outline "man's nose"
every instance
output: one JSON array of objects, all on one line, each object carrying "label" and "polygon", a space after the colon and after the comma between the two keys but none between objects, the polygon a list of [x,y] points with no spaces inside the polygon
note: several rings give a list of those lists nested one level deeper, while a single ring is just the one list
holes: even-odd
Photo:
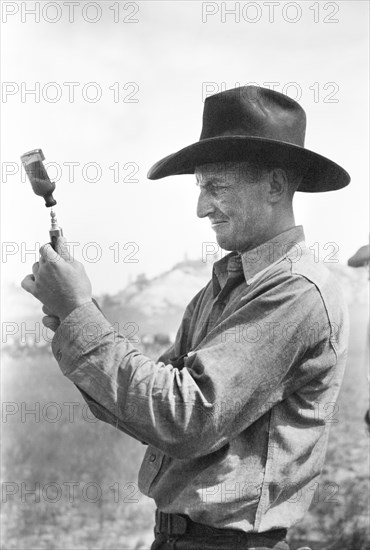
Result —
[{"label": "man's nose", "polygon": [[200,193],[198,200],[197,207],[197,217],[202,218],[206,217],[213,212],[214,208],[213,204],[212,203],[212,199],[209,195],[205,190],[201,190]]}]

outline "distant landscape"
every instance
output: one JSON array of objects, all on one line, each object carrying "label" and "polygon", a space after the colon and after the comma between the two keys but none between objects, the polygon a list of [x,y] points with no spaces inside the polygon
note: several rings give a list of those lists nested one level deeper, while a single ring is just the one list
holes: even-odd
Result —
[{"label": "distant landscape", "polygon": [[[3,299],[3,357],[2,380],[3,385],[2,452],[2,531],[1,548],[5,550],[99,550],[130,550],[149,549],[152,538],[154,503],[139,492],[137,485],[137,474],[145,449],[142,444],[92,417],[78,391],[61,373],[52,355],[41,324],[40,304],[15,285],[6,289]],[[343,288],[349,305],[351,320],[351,333],[348,366],[340,395],[337,422],[332,424],[327,457],[319,488],[307,517],[292,529],[290,536],[292,550],[308,545],[312,550],[365,550],[369,548],[369,492],[368,469],[369,436],[363,418],[368,405],[368,385],[366,369],[366,329],[368,321],[368,284],[366,270],[349,268],[339,264],[330,264]],[[173,341],[186,304],[210,278],[211,266],[200,261],[185,261],[150,281],[143,274],[118,294],[101,296],[97,299],[108,318],[147,355],[154,359]]]}]

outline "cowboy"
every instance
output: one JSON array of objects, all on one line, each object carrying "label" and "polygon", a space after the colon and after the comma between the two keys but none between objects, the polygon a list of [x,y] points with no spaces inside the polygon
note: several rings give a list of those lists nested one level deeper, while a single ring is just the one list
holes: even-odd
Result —
[{"label": "cowboy", "polygon": [[[311,502],[323,465],[331,416],[343,376],[348,338],[348,317],[342,293],[327,268],[316,263],[307,248],[302,227],[295,224],[292,200],[295,191],[315,193],[340,189],[351,181],[346,171],[332,161],[304,148],[306,114],[298,103],[281,93],[250,85],[207,97],[204,108],[201,140],[157,162],[147,174],[151,180],[179,174],[194,174],[200,191],[197,215],[209,218],[220,246],[231,253],[214,263],[211,281],[192,299],[185,312],[173,345],[156,362],[142,354],[114,329],[92,301],[90,283],[81,264],[73,260],[62,238],[58,243],[58,259],[49,244],[42,247],[40,261],[33,266],[33,272],[21,284],[44,304],[44,324],[56,330],[52,344],[53,352],[64,375],[76,385],[96,416],[148,445],[139,473],[139,490],[154,499],[157,505],[154,549],[218,549],[245,548],[287,550],[286,531],[304,515]],[[92,327],[92,335],[86,336],[86,327]]]},{"label": "cowboy", "polygon": [[370,245],[368,244],[359,248],[356,253],[351,256],[348,260],[347,264],[351,267],[355,267],[356,268],[361,267],[365,267],[370,265]]},{"label": "cowboy", "polygon": [[[370,278],[370,243],[362,246],[349,258],[347,262],[348,266],[355,268],[359,268],[366,267],[369,269],[369,280]],[[370,336],[370,322],[368,321],[366,340],[365,347],[365,358],[364,363],[366,371],[367,381],[370,382],[370,366],[369,362]],[[364,418],[367,425],[367,428],[370,434],[370,406],[366,412]]]}]

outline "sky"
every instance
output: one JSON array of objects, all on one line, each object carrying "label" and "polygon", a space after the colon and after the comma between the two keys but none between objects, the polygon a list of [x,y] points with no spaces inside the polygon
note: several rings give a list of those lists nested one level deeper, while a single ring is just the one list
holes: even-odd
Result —
[{"label": "sky", "polygon": [[187,1],[107,2],[2,2],[2,152],[2,219],[2,282],[19,284],[38,257],[38,246],[48,241],[49,213],[40,197],[35,196],[20,166],[19,156],[30,149],[42,148],[50,177],[56,181],[57,216],[65,235],[73,244],[76,258],[83,261],[96,294],[117,292],[141,272],[152,278],[185,258],[205,258],[204,251],[218,248],[208,220],[196,218],[197,189],[193,175],[171,177],[152,182],[145,177],[150,167],[159,159],[199,140],[205,96],[212,93],[250,83],[273,88],[298,100],[307,113],[306,147],[335,161],[350,173],[352,180],[348,188],[335,192],[316,194],[297,193],[294,204],[297,224],[303,224],[308,244],[324,262],[335,258],[344,263],[368,238],[368,147],[368,3],[364,1],[310,2],[198,2]]}]

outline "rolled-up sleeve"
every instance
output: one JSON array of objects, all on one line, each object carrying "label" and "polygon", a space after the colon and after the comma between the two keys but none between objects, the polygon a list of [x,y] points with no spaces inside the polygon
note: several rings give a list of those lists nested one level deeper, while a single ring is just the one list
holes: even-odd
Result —
[{"label": "rolled-up sleeve", "polygon": [[[80,390],[90,404],[93,414],[139,440],[147,442],[170,456],[181,458],[201,456],[215,451],[241,432],[289,394],[330,368],[335,364],[335,348],[331,344],[331,330],[320,294],[314,285],[298,275],[284,278],[272,289],[267,288],[252,299],[246,300],[221,323],[211,330],[204,341],[185,358],[184,368],[180,369],[163,362],[156,362],[141,353],[124,337],[118,334],[94,304],[88,303],[74,310],[63,322],[55,333],[52,349],[62,371]],[[320,348],[327,347],[329,351],[323,363]]]}]

